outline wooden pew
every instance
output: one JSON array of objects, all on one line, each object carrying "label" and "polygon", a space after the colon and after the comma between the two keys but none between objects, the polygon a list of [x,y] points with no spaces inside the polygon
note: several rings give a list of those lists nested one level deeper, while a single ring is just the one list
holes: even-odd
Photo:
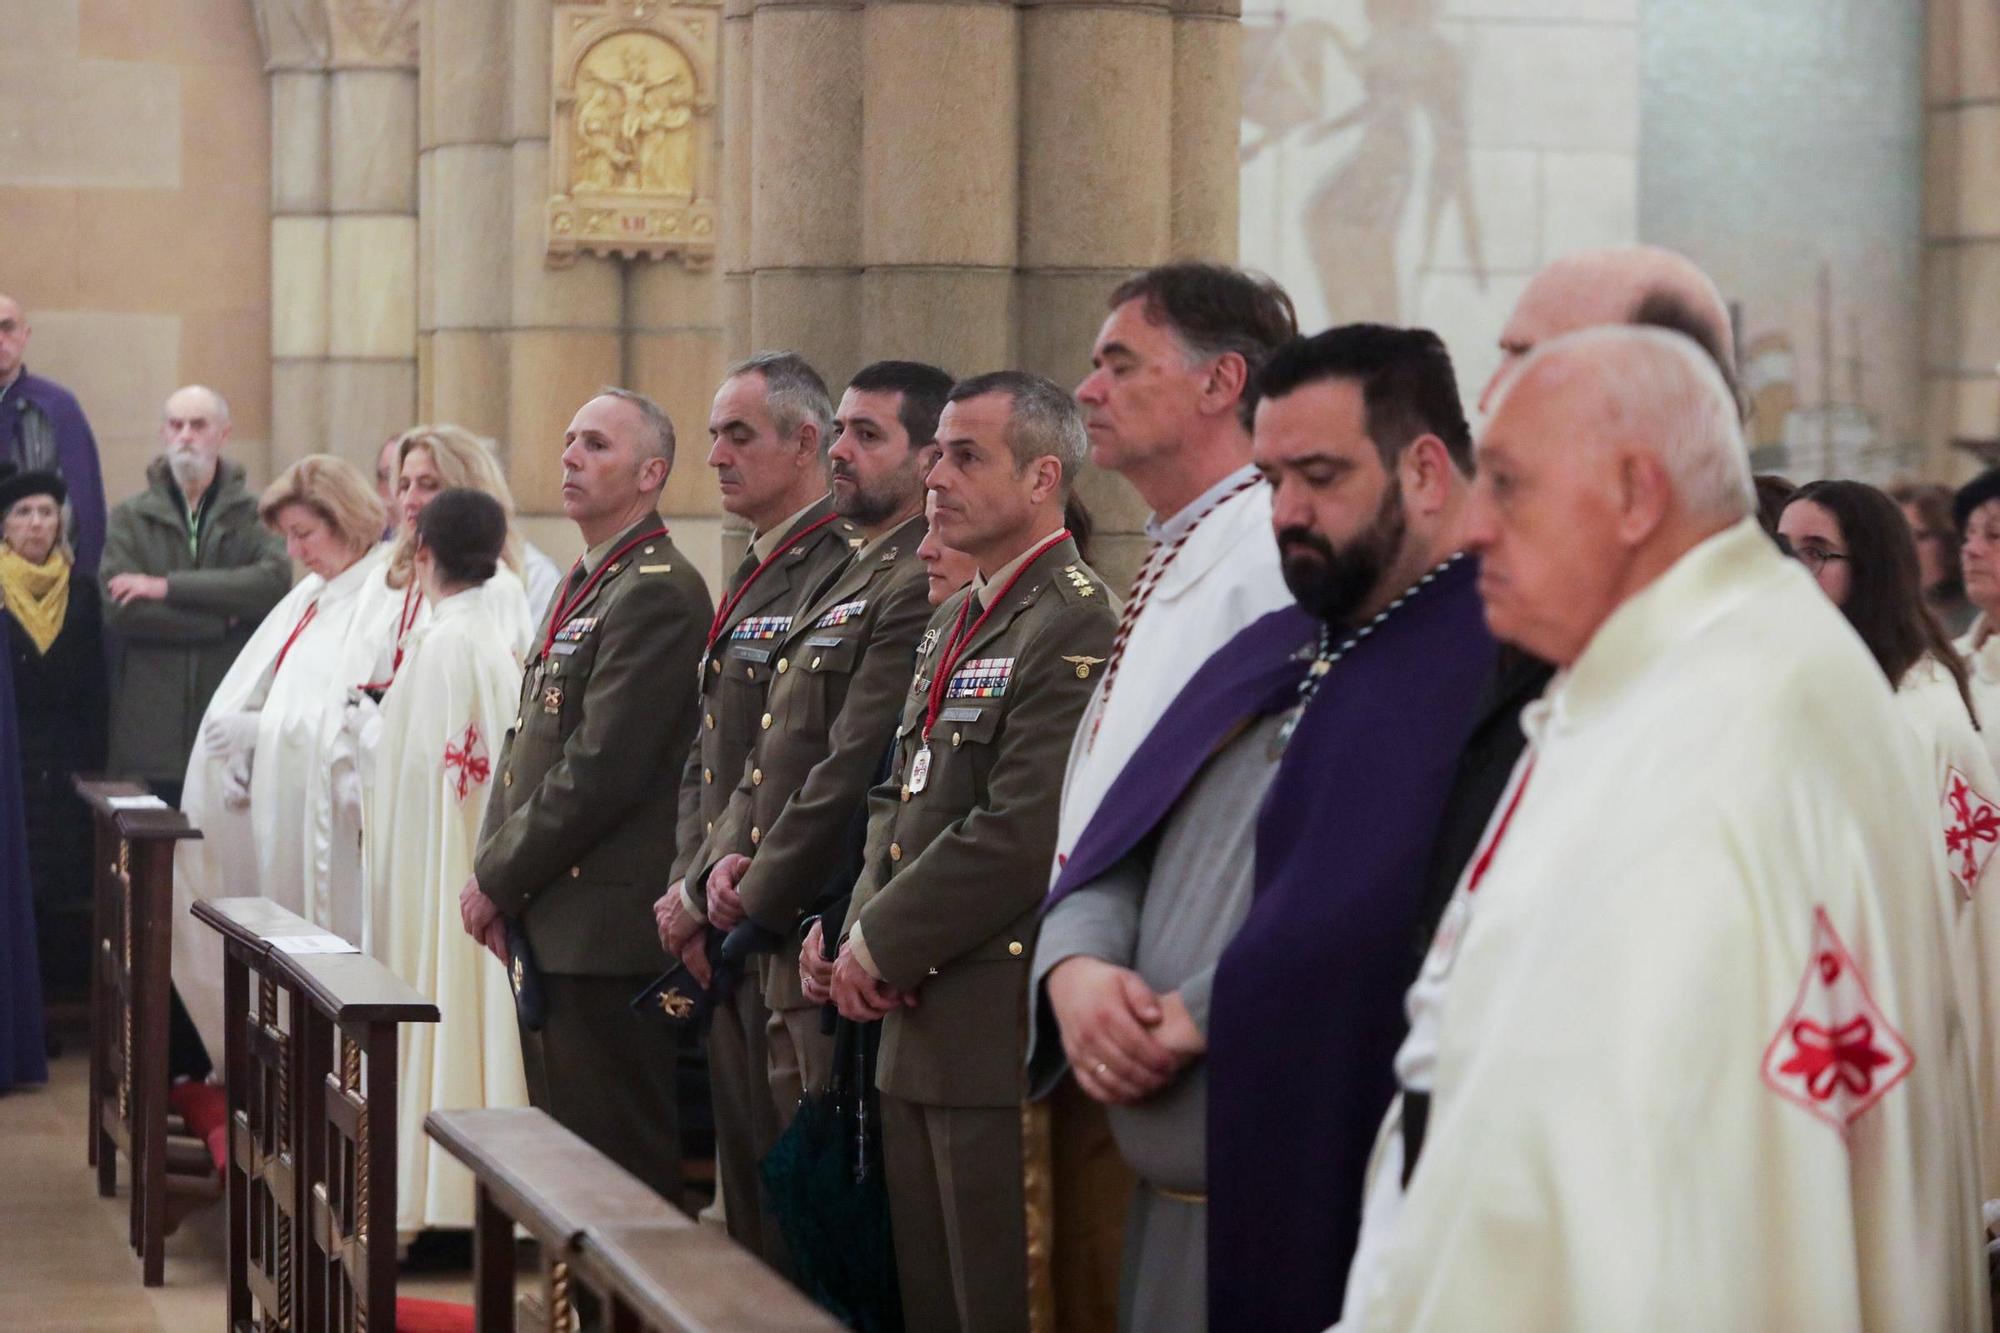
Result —
[{"label": "wooden pew", "polygon": [[131,1166],[130,1241],[141,1260],[145,1286],[163,1282],[164,1240],[186,1214],[220,1197],[221,1181],[202,1149],[170,1139],[167,1060],[173,852],[177,842],[202,837],[179,810],[161,806],[120,808],[118,801],[150,796],[150,789],[134,783],[77,777],[74,790],[94,811],[95,847],[89,1084],[88,1162],[96,1168],[99,1195],[115,1194],[117,1153],[124,1152]]},{"label": "wooden pew", "polygon": [[397,1026],[404,1022],[436,1022],[439,1010],[383,967],[360,953],[289,953],[287,949],[329,933],[263,898],[231,898],[195,904],[194,917],[220,932],[224,942],[225,1066],[228,1091],[228,1329],[352,1330],[395,1326],[397,1167],[395,1133]]},{"label": "wooden pew", "polygon": [[477,1182],[475,1212],[475,1314],[477,1333],[513,1333],[515,1326],[515,1227],[520,1226],[539,1244],[547,1328],[553,1333],[575,1330],[578,1292],[589,1292],[603,1313],[604,1327],[623,1333],[837,1333],[841,1326],[760,1261],[721,1233],[693,1222],[539,1109],[433,1110],[426,1119],[426,1132],[472,1172]]}]

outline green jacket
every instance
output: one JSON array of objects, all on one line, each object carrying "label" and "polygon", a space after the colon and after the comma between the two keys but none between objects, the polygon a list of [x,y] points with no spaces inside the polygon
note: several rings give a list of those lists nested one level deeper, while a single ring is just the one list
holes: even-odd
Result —
[{"label": "green jacket", "polygon": [[702,879],[724,855],[734,852],[754,858],[738,885],[747,917],[784,937],[763,977],[766,1005],[780,1010],[806,1006],[797,973],[798,925],[827,886],[829,867],[840,862],[854,817],[863,809],[910,686],[917,644],[931,615],[924,570],[915,553],[926,522],[920,514],[884,539],[884,546],[850,562],[775,644],[777,659],[765,707],[774,725],[759,731],[737,786],[708,838],[689,864],[690,880]]},{"label": "green jacket", "polygon": [[[109,770],[117,776],[178,784],[184,777],[200,721],[214,691],[261,620],[287,594],[293,579],[282,539],[263,527],[240,465],[221,461],[196,546],[190,550],[188,526],[166,460],[156,458],[147,470],[149,488],[112,510],[100,570],[104,619],[116,645],[111,704]],[[120,607],[108,593],[109,580],[123,572],[167,577],[166,600],[139,600]]]},{"label": "green jacket", "polygon": [[1067,538],[1029,564],[959,657],[928,744],[928,771],[917,781],[930,684],[969,589],[940,606],[920,641],[913,680],[904,698],[892,781],[872,791],[864,867],[854,890],[846,927],[860,927],[870,958],[890,985],[917,993],[917,1007],[894,1010],[884,1021],[876,1085],[901,1099],[928,1105],[1001,1108],[1018,1104],[1024,1091],[1026,981],[1055,845],[1061,790],[1071,742],[1110,650],[1119,611],[1113,596]]},{"label": "green jacket", "polygon": [[[679,776],[697,725],[697,663],[713,608],[705,584],[664,532],[614,558],[581,601],[565,609],[547,656],[542,651],[549,625],[532,642],[517,717],[498,758],[499,780],[489,800],[474,869],[481,888],[503,912],[522,918],[538,968],[554,975],[650,976],[667,966],[651,911],[674,857]],[[622,533],[613,550],[662,525],[654,515]]]},{"label": "green jacket", "polygon": [[[665,884],[710,867],[689,865],[731,798],[762,724],[765,699],[775,672],[778,642],[789,630],[793,615],[806,597],[847,560],[851,547],[860,545],[859,529],[845,518],[837,518],[802,539],[756,578],[720,626],[714,649],[706,658],[700,682],[701,728],[689,751],[681,776],[678,815],[677,853]],[[833,513],[830,495],[807,510],[790,531],[798,532]],[[723,597],[724,604],[741,586],[748,571],[739,569]],[[698,899],[701,886],[691,885]]]}]

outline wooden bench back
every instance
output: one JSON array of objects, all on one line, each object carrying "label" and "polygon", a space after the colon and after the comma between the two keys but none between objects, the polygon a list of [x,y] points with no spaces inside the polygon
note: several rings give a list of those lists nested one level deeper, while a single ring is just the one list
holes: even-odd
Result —
[{"label": "wooden bench back", "polygon": [[165,806],[135,807],[125,804],[151,794],[139,784],[78,777],[74,789],[92,809],[95,827],[89,1083],[88,1161],[96,1168],[100,1196],[115,1194],[117,1152],[124,1151],[131,1166],[130,1239],[141,1260],[145,1286],[163,1282],[164,1239],[185,1212],[214,1199],[218,1191],[205,1157],[197,1155],[187,1167],[169,1163],[167,1066],[173,854],[175,843],[202,836],[179,811]]},{"label": "wooden bench back", "polygon": [[341,1331],[393,1327],[396,1262],[395,1208],[397,1175],[395,1125],[398,1024],[438,1021],[438,1009],[374,960],[358,953],[293,953],[286,947],[329,933],[264,898],[228,898],[194,904],[195,917],[220,933],[224,942],[225,1064],[229,1103],[229,1327]]},{"label": "wooden bench back", "polygon": [[610,1329],[652,1333],[837,1333],[841,1326],[755,1257],[719,1232],[695,1224],[620,1167],[541,1111],[526,1109],[435,1110],[426,1118],[425,1131],[475,1175],[475,1314],[478,1333],[514,1333],[514,1233],[517,1225],[537,1241],[542,1256],[544,1308],[551,1333],[572,1333],[579,1291],[593,1294]]}]

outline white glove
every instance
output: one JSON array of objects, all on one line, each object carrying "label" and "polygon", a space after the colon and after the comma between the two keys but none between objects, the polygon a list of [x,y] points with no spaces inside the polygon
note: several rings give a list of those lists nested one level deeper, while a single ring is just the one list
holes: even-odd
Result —
[{"label": "white glove", "polygon": [[205,750],[212,755],[225,757],[254,750],[259,722],[259,713],[252,711],[241,711],[216,715],[202,725],[202,742]]},{"label": "white glove", "polygon": [[249,808],[251,796],[251,764],[253,751],[243,750],[232,755],[225,764],[222,776],[221,792],[224,808],[236,813]]}]

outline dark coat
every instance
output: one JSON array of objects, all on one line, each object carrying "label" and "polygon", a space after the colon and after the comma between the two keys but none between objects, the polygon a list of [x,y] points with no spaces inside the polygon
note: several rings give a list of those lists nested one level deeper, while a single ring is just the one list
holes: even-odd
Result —
[{"label": "dark coat", "polygon": [[11,661],[32,876],[38,903],[88,904],[92,826],[88,810],[72,790],[71,775],[102,770],[106,755],[108,686],[98,592],[85,578],[73,576],[63,628],[44,655],[12,615],[3,616]]},{"label": "dark coat", "polygon": [[291,569],[281,540],[262,526],[240,465],[222,461],[195,550],[190,551],[187,519],[164,459],[156,459],[148,470],[149,489],[113,510],[100,574],[105,585],[117,574],[130,572],[167,577],[166,600],[136,600],[121,607],[106,598],[105,617],[119,644],[113,679],[109,769],[115,776],[178,784],[184,776],[197,729],[208,702],[249,636],[291,587]]}]

